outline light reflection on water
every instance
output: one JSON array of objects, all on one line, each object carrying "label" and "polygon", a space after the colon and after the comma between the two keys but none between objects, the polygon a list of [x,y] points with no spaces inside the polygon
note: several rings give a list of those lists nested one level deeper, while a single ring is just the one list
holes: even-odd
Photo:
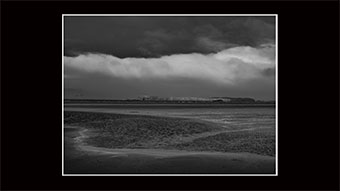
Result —
[{"label": "light reflection on water", "polygon": [[131,114],[154,115],[165,116],[178,117],[182,117],[202,120],[217,123],[227,128],[243,129],[244,128],[275,128],[275,107],[160,107],[140,107],[142,106],[132,107],[130,106],[125,108],[121,106],[117,107],[113,106],[107,107],[108,106],[102,107],[73,107],[65,107],[65,109],[73,109],[87,111],[99,111],[106,112]]},{"label": "light reflection on water", "polygon": [[225,127],[244,128],[253,128],[255,127],[268,128],[270,127],[275,128],[275,108],[221,108],[215,109],[217,108],[210,109],[206,108],[204,109],[195,109],[173,112],[169,114],[173,116],[185,117],[204,120],[220,124]]}]

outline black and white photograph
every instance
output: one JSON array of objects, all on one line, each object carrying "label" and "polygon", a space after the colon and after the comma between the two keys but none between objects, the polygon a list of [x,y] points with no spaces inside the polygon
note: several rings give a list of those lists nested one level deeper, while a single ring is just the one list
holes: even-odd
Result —
[{"label": "black and white photograph", "polygon": [[277,55],[276,31],[277,19],[276,15],[113,15],[64,15],[63,92],[64,97],[63,136],[64,160],[63,165],[64,175],[92,174],[168,174],[172,175],[195,174],[240,175],[244,174],[277,175],[276,166],[277,143],[276,86]]}]

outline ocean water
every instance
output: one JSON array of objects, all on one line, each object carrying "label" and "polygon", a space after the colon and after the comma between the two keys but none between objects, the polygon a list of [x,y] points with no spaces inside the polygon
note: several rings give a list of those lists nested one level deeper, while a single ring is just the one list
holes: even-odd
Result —
[{"label": "ocean water", "polygon": [[112,113],[135,114],[160,116],[175,117],[180,117],[203,120],[216,123],[226,128],[236,129],[265,128],[270,128],[275,129],[275,107],[262,106],[246,105],[239,106],[235,105],[215,105],[199,104],[193,105],[177,104],[179,105],[171,104],[153,104],[151,105],[141,104],[71,104],[65,104],[65,111],[88,111]]}]

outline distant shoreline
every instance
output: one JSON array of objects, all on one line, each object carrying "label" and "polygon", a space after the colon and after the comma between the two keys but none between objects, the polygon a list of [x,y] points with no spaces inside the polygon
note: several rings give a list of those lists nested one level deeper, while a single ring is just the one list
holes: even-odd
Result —
[{"label": "distant shoreline", "polygon": [[156,106],[154,107],[160,106],[164,106],[175,107],[173,106],[180,107],[184,107],[188,106],[193,107],[275,107],[276,105],[277,104],[261,103],[255,103],[251,104],[247,103],[237,103],[239,104],[231,103],[157,103],[127,102],[108,102],[110,101],[104,102],[98,102],[94,101],[84,102],[78,102],[74,101],[70,102],[68,101],[64,101],[64,106],[67,107],[72,107],[77,106],[81,107],[86,106],[86,107],[91,106],[124,106],[140,106],[151,107]]},{"label": "distant shoreline", "polygon": [[215,100],[166,100],[162,99],[156,100],[150,100],[128,99],[115,100],[105,99],[64,99],[65,104],[66,103],[77,103],[81,104],[85,103],[92,104],[170,104],[168,105],[177,104],[188,104],[193,105],[197,104],[208,105],[258,105],[275,105],[275,101],[268,101],[256,100],[249,98],[232,98],[228,99],[228,101],[221,99],[216,98]]}]

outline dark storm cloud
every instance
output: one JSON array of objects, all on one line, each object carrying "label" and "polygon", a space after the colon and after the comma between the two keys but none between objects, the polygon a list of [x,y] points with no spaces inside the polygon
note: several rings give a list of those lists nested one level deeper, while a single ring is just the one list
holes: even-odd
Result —
[{"label": "dark storm cloud", "polygon": [[128,57],[158,57],[162,55],[166,55],[197,52],[198,53],[210,53],[236,46],[257,46],[264,43],[273,43],[275,36],[275,24],[274,17],[65,17],[65,52],[67,56],[72,56],[86,52],[94,52],[114,55],[121,58]]}]

